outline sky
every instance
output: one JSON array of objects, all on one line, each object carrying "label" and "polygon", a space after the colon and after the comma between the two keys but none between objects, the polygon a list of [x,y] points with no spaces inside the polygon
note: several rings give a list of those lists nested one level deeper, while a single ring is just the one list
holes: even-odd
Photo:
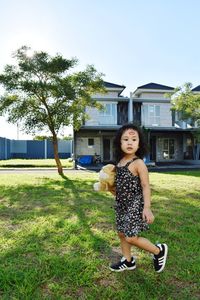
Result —
[{"label": "sky", "polygon": [[[6,64],[14,63],[11,54],[23,45],[29,46],[34,50],[38,51],[42,50],[47,52],[52,56],[59,53],[68,59],[76,56],[79,61],[78,68],[83,69],[89,64],[93,64],[98,71],[104,73],[104,81],[126,85],[123,96],[129,96],[138,86],[153,82],[174,87],[180,86],[186,82],[191,82],[194,87],[200,84],[199,72],[200,68],[200,41],[199,37],[200,25],[199,13],[200,9],[200,0],[194,0],[103,0],[0,0],[1,7],[0,14],[1,47],[0,52],[0,73]],[[26,135],[21,132],[19,127],[7,123],[5,118],[0,117],[0,137],[6,137],[12,139],[31,139],[32,135]],[[64,131],[64,135],[72,132],[71,128]]]}]

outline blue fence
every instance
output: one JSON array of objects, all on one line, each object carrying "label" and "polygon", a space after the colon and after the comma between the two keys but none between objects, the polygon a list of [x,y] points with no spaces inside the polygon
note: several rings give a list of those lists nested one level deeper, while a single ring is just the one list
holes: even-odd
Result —
[{"label": "blue fence", "polygon": [[[39,159],[54,158],[54,154],[52,141],[48,140],[41,141],[27,140],[12,140],[0,137],[0,160],[10,159],[12,158],[35,159]],[[66,141],[60,140],[62,141],[58,141],[58,147],[59,157],[62,158],[67,158],[71,157],[72,153],[72,141]]]}]

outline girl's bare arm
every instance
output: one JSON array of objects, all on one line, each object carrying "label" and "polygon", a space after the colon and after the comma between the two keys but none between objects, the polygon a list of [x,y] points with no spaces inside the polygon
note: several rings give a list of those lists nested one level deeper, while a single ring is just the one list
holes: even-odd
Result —
[{"label": "girl's bare arm", "polygon": [[150,208],[151,206],[151,194],[149,180],[149,176],[147,168],[142,159],[138,160],[133,164],[130,165],[132,169],[133,173],[137,173],[137,174],[140,178],[143,194],[144,201],[143,218],[144,219],[148,222],[146,223],[151,223],[154,221],[154,217],[152,213]]}]

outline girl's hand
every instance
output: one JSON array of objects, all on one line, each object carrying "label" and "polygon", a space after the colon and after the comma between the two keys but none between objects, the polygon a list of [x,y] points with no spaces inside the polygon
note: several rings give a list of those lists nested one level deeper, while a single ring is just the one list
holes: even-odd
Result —
[{"label": "girl's hand", "polygon": [[153,223],[154,219],[154,216],[150,208],[145,208],[145,206],[143,210],[143,214],[142,216],[144,221],[145,221],[149,224]]}]

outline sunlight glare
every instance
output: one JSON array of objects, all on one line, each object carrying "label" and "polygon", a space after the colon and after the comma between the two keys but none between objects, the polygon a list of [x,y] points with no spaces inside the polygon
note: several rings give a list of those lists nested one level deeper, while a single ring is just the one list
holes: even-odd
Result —
[{"label": "sunlight glare", "polygon": [[48,37],[47,35],[45,39],[44,36],[40,36],[37,34],[33,32],[29,31],[25,32],[21,32],[18,34],[13,35],[12,39],[10,39],[8,43],[7,48],[11,49],[12,52],[16,52],[15,51],[23,46],[27,46],[31,48],[31,49],[27,51],[27,55],[30,57],[32,56],[35,51],[45,51],[49,52],[50,51],[55,51],[54,46]]}]

